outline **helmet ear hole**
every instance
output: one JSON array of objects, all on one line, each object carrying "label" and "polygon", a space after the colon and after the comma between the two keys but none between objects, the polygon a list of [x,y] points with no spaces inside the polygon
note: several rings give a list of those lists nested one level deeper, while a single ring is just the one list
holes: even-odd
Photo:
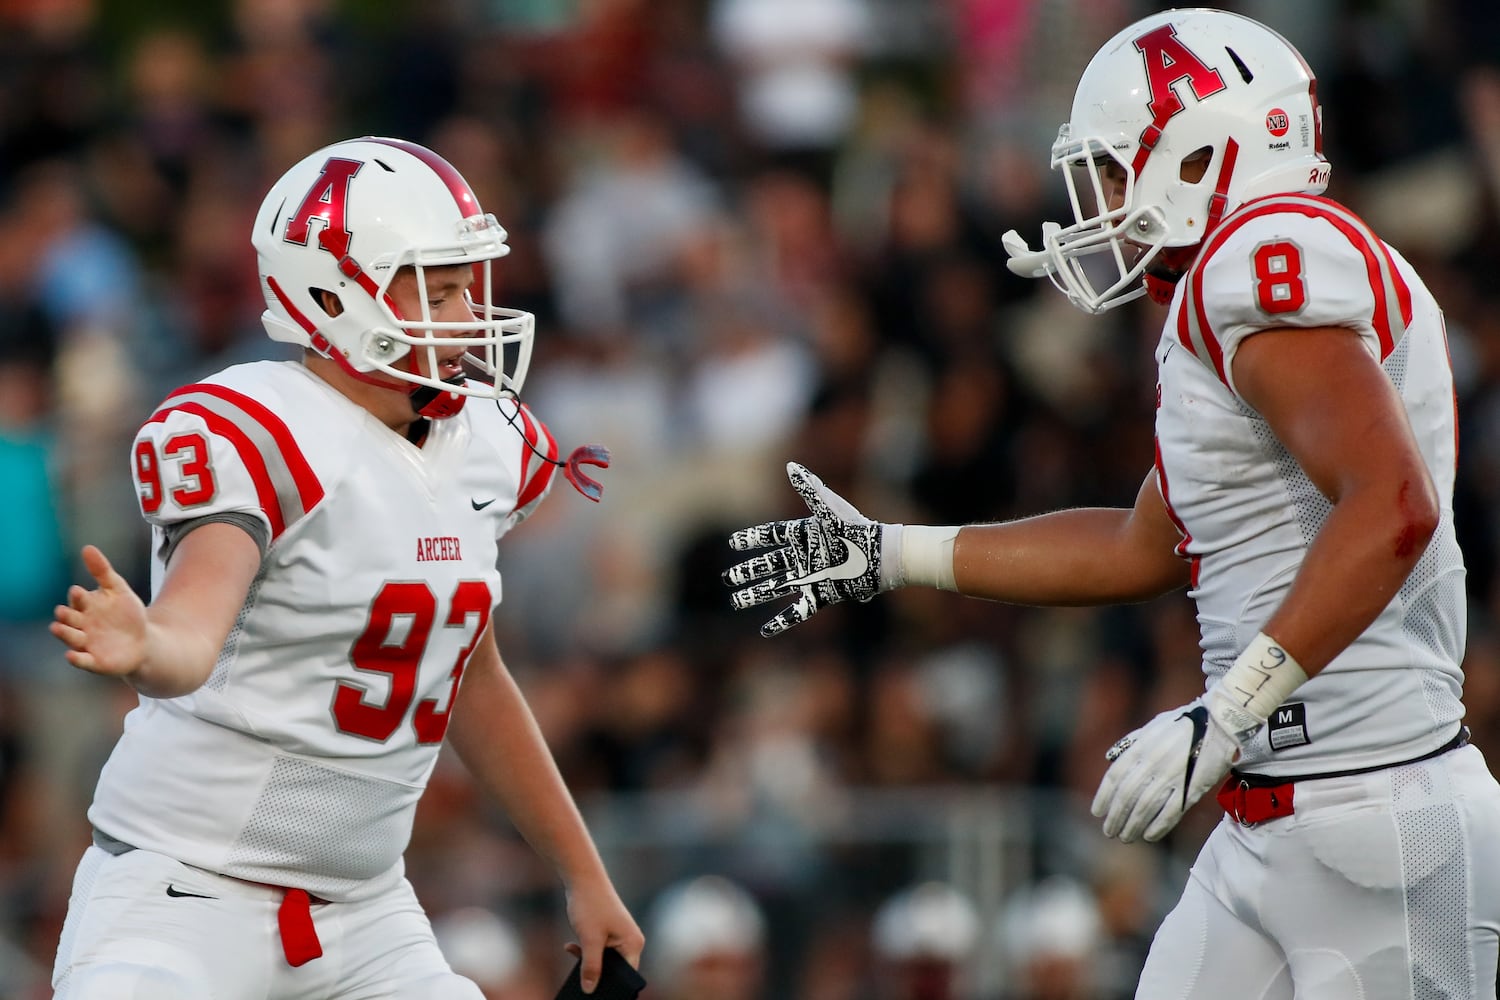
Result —
[{"label": "helmet ear hole", "polygon": [[342,301],[336,292],[326,289],[314,287],[310,287],[308,291],[310,295],[320,306],[329,317],[337,317],[345,311]]},{"label": "helmet ear hole", "polygon": [[1215,149],[1210,145],[1205,145],[1188,154],[1180,161],[1179,172],[1180,179],[1185,183],[1194,184],[1199,182],[1205,177]]}]

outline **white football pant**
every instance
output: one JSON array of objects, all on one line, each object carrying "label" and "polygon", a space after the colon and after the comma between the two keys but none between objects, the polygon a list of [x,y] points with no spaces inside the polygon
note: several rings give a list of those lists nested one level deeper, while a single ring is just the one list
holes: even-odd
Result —
[{"label": "white football pant", "polygon": [[281,890],[212,874],[149,851],[135,850],[116,856],[90,846],[78,867],[52,979],[58,1000],[484,1000],[476,985],[452,972],[436,944],[428,920],[405,879],[384,894],[363,902],[313,904],[312,917],[324,955],[294,969],[285,959],[278,924]]},{"label": "white football pant", "polygon": [[1426,761],[1354,776],[1297,783],[1293,815],[1247,828],[1226,817],[1204,844],[1180,901],[1157,931],[1136,996],[1142,1000],[1495,1000],[1500,931],[1500,790],[1477,747],[1466,746]]}]

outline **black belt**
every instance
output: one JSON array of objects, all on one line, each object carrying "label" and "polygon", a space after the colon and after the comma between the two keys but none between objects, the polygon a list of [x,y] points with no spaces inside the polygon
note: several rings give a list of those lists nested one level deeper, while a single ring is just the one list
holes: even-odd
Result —
[{"label": "black belt", "polygon": [[1275,776],[1235,771],[1231,771],[1231,776],[1235,783],[1251,788],[1266,788],[1307,781],[1351,776],[1409,765],[1437,757],[1464,746],[1470,742],[1471,733],[1467,725],[1461,725],[1457,733],[1448,741],[1434,750],[1410,759],[1396,762],[1346,770],[1301,775]]}]

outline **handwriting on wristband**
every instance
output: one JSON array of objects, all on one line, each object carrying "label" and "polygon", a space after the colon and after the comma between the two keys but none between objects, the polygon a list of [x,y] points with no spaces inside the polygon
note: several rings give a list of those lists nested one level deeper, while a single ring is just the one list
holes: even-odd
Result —
[{"label": "handwriting on wristband", "polygon": [[[1264,671],[1271,671],[1281,666],[1287,662],[1288,656],[1284,649],[1275,645],[1268,645],[1264,651],[1265,655],[1255,666]],[[1265,662],[1268,656],[1272,662]]]},{"label": "handwriting on wristband", "polygon": [[1267,645],[1258,661],[1250,665],[1252,669],[1259,671],[1262,675],[1260,682],[1250,689],[1242,685],[1235,685],[1235,691],[1242,699],[1240,704],[1246,708],[1263,687],[1270,681],[1272,672],[1289,661],[1288,654],[1281,647],[1274,645]]}]

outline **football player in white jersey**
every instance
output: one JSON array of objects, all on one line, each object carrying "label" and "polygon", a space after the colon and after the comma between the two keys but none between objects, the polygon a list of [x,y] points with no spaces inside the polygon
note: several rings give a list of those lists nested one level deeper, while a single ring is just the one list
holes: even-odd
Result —
[{"label": "football player in white jersey", "polygon": [[736,531],[733,547],[764,550],[725,572],[738,607],[793,598],[761,631],[769,636],[830,604],[914,584],[1015,603],[1077,605],[1141,600],[1186,587],[1197,605],[1207,690],[1191,704],[1166,712],[1116,743],[1092,808],[1110,837],[1159,840],[1210,790],[1227,813],[1203,848],[1180,902],[1158,931],[1138,992],[1143,999],[1494,997],[1500,920],[1500,790],[1463,727],[1464,568],[1451,521],[1456,442],[1453,384],[1440,308],[1410,265],[1344,206],[1320,196],[1328,180],[1313,73],[1283,37],[1249,18],[1206,9],[1158,12],[1108,41],[1084,70],[1051,160],[1066,176],[1074,222],[1044,225],[1040,250],[1007,233],[1011,269],[1051,280],[1081,309],[1098,313],[1147,292],[1170,307],[1159,344],[1155,457],[1131,508],[1067,510],[1004,524],[937,527],[873,523],[796,464],[788,472],[813,515]]},{"label": "football player in white jersey", "polygon": [[445,739],[562,879],[588,989],[596,982],[606,945],[637,964],[644,938],[619,898],[494,639],[489,616],[500,595],[496,541],[542,501],[556,467],[593,499],[599,487],[580,467],[607,464],[603,451],[582,449],[563,462],[548,431],[517,399],[531,353],[532,315],[494,306],[493,263],[507,253],[506,233],[452,166],[422,145],[369,136],[328,146],[293,166],[266,195],[253,229],[271,337],[305,347],[303,361],[242,364],[172,393],[139,430],[131,455],[141,508],[154,533],[153,600],[145,606],[96,547],[82,553],[95,587],[72,586],[51,627],[75,667],[124,680],[142,695],[100,777],[89,816],[96,835],[78,869],[52,981],[59,999],[478,1000],[478,987],[448,969],[402,867],[416,806]]}]

